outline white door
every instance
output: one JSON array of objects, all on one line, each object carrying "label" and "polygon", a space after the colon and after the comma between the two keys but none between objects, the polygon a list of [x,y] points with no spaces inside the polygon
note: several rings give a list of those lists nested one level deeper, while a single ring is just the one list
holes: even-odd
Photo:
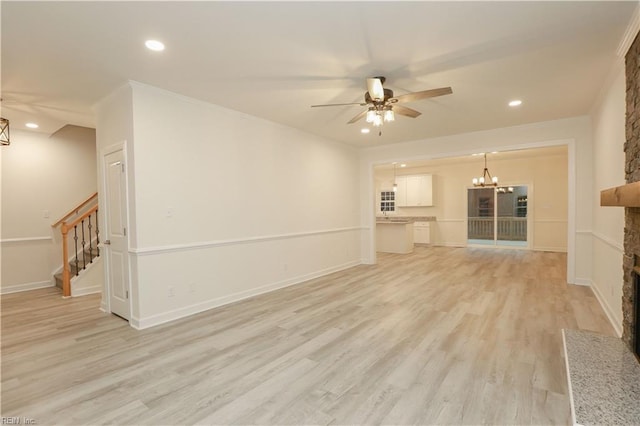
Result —
[{"label": "white door", "polygon": [[127,227],[126,179],[124,157],[122,149],[108,154],[104,159],[106,203],[106,238],[105,242],[106,252],[106,262],[108,270],[108,279],[110,311],[115,314],[125,319],[130,320],[129,287],[129,273]]}]

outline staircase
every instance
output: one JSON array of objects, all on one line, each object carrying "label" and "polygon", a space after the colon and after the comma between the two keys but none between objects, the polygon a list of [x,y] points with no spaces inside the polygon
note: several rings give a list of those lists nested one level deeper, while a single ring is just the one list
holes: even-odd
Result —
[{"label": "staircase", "polygon": [[[100,256],[100,250],[96,246],[91,249],[87,248],[80,255],[75,257],[72,261],[69,262],[69,267],[71,279],[76,276],[81,274],[83,270],[90,266],[96,258]],[[63,271],[54,275],[56,286],[63,290]]]},{"label": "staircase", "polygon": [[[62,248],[63,268],[62,272],[54,275],[57,286],[62,289],[63,297],[71,297],[71,278],[77,276],[95,261],[93,260],[100,255],[99,243],[100,244],[98,213],[98,194],[95,193],[72,209],[52,226],[55,229],[59,227],[60,231]],[[75,257],[71,257],[75,252]]]}]

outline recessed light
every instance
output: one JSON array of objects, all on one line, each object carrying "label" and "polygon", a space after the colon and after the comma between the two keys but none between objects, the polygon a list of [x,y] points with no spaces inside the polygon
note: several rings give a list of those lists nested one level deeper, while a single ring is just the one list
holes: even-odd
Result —
[{"label": "recessed light", "polygon": [[161,42],[156,40],[148,40],[145,42],[145,46],[149,49],[155,51],[162,51],[165,49],[165,45]]},{"label": "recessed light", "polygon": [[522,101],[520,100],[511,100],[508,105],[511,107],[516,107],[521,105],[522,103]]},{"label": "recessed light", "polygon": [[496,151],[492,151],[494,152],[491,152],[491,154],[497,154],[500,152]]},{"label": "recessed light", "polygon": [[35,123],[30,122],[25,124],[25,126],[28,128],[35,129],[39,127],[39,125]]},{"label": "recessed light", "polygon": [[400,167],[403,168],[407,166],[407,165],[403,163],[404,164],[400,164]]},{"label": "recessed light", "polygon": [[370,129],[366,128],[362,128],[361,131],[361,133],[366,134],[370,133]]}]

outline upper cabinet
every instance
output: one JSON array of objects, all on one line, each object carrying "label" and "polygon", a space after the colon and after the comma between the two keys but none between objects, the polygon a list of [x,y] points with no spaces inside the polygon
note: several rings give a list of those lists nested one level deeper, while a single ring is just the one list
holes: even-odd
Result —
[{"label": "upper cabinet", "polygon": [[398,187],[396,197],[396,206],[401,207],[420,207],[433,206],[433,179],[431,174],[424,174],[422,175],[418,175],[396,176],[396,182]]}]

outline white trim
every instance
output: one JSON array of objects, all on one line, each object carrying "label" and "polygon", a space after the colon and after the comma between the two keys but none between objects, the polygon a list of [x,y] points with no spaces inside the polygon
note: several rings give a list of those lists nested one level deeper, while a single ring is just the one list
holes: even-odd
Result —
[{"label": "white trim", "polygon": [[593,281],[591,284],[591,288],[596,298],[600,304],[614,330],[619,338],[622,337],[622,329],[621,325],[616,321],[611,308],[606,301],[606,299],[602,296],[598,287]]},{"label": "white trim", "polygon": [[593,237],[594,237],[614,249],[620,253],[624,254],[624,249],[623,245],[617,242],[610,238],[598,233],[594,231],[591,232],[591,233]]},{"label": "white trim", "polygon": [[0,289],[0,294],[8,294],[12,293],[28,291],[37,289],[50,287],[54,287],[56,285],[50,280],[46,280],[48,281],[43,281],[26,283],[20,284],[4,287]]},{"label": "white trim", "polygon": [[569,139],[567,146],[568,155],[567,174],[568,187],[567,200],[568,209],[567,214],[567,245],[566,249],[567,255],[567,269],[566,274],[568,283],[574,283],[576,279],[576,233],[577,199],[577,156],[575,139]]},{"label": "white trim", "polygon": [[12,238],[4,239],[0,240],[0,243],[4,244],[7,243],[33,242],[44,241],[51,241],[54,239],[50,236],[41,236],[37,237],[30,237],[16,238]]},{"label": "white trim", "polygon": [[574,400],[569,367],[568,354],[567,350],[565,332],[562,328],[562,335],[564,354],[566,373],[567,380],[568,384],[568,388],[570,400],[570,407],[571,413],[572,425],[576,426],[577,425],[575,414],[575,404]]},{"label": "white trim", "polygon": [[617,56],[624,58],[640,30],[640,7],[636,6],[631,18],[622,38],[616,51]]},{"label": "white trim", "polygon": [[[71,293],[71,297],[78,297],[102,292],[102,287],[103,286],[100,285],[78,289],[74,290],[72,286]],[[101,308],[102,310],[102,305]]]},{"label": "white trim", "polygon": [[460,248],[464,248],[467,247],[467,243],[447,242],[433,242],[429,245],[433,246],[450,247]]},{"label": "white trim", "polygon": [[129,253],[135,254],[140,256],[171,252],[200,249],[224,246],[247,244],[253,243],[296,238],[334,233],[350,232],[355,231],[360,231],[367,228],[361,227],[347,227],[345,228],[336,228],[324,230],[272,235],[238,239],[221,240],[204,242],[163,246],[140,248],[130,248]]},{"label": "white trim", "polygon": [[586,286],[590,287],[592,284],[591,280],[588,278],[576,278],[574,283],[570,283],[574,285]]},{"label": "white trim", "polygon": [[356,266],[360,264],[358,261],[352,261],[334,267],[328,268],[285,280],[269,284],[230,295],[217,298],[187,306],[177,309],[143,318],[139,318],[132,315],[130,322],[132,327],[140,330],[172,321],[192,315],[224,305],[228,304],[293,285],[300,284],[309,280]]},{"label": "white trim", "polygon": [[538,246],[534,246],[531,250],[535,251],[554,252],[564,253],[568,253],[568,251],[567,247],[552,247]]}]

